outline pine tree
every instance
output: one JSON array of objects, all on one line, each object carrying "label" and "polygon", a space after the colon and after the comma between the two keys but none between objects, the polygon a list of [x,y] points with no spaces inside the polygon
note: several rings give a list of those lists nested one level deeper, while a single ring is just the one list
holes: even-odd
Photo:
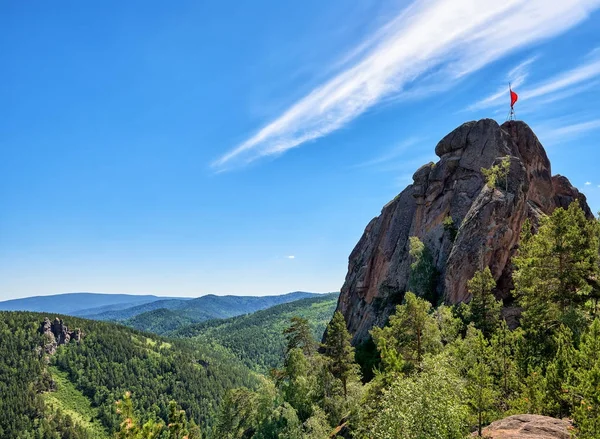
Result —
[{"label": "pine tree", "polygon": [[582,308],[592,292],[591,282],[598,277],[599,243],[599,230],[597,221],[587,219],[582,209],[574,201],[567,210],[558,207],[549,217],[542,218],[538,232],[521,242],[518,256],[514,260],[516,270],[514,275],[516,290],[521,304],[524,308],[523,322],[526,327],[536,327],[544,329],[558,328],[560,322],[572,308]]},{"label": "pine tree", "polygon": [[[403,357],[402,361],[413,367],[420,367],[424,354],[437,352],[442,348],[440,332],[435,319],[430,313],[432,304],[421,298],[416,297],[412,292],[407,292],[403,304],[397,306],[395,314],[390,316],[388,325],[384,328],[375,328],[370,331],[380,352],[383,364],[399,364],[399,356]],[[385,358],[388,354],[392,359]]]},{"label": "pine tree", "polygon": [[501,392],[501,406],[505,411],[508,407],[509,401],[518,393],[519,380],[517,366],[515,359],[518,347],[524,334],[520,328],[513,331],[510,330],[505,320],[501,320],[499,325],[491,339],[490,345],[496,359],[492,363],[492,372],[495,377],[497,386]]},{"label": "pine tree", "polygon": [[344,397],[347,398],[347,387],[348,379],[353,375],[357,376],[357,367],[354,356],[354,348],[351,344],[351,336],[346,327],[346,323],[342,314],[338,310],[334,315],[326,330],[325,339],[323,346],[325,356],[329,358],[328,367],[333,376],[341,380],[343,385]]},{"label": "pine tree", "polygon": [[472,279],[469,280],[467,284],[468,292],[473,296],[469,304],[469,315],[476,328],[482,331],[485,337],[489,338],[496,328],[500,317],[502,302],[495,299],[492,291],[496,287],[496,283],[488,266],[484,270],[476,272]]},{"label": "pine tree", "polygon": [[287,343],[287,348],[286,352],[288,353],[293,349],[300,348],[305,355],[310,356],[316,351],[317,344],[314,338],[313,333],[308,320],[295,316],[290,319],[291,325],[283,331],[286,337]]},{"label": "pine tree", "polygon": [[569,390],[569,385],[571,381],[571,376],[573,372],[573,361],[575,357],[575,351],[572,345],[572,332],[562,324],[555,337],[555,341],[557,348],[555,356],[548,366],[546,372],[546,376],[547,410],[548,414],[561,418],[567,415],[570,411],[572,403],[572,396]]},{"label": "pine tree", "polygon": [[579,430],[578,438],[583,439],[590,439],[600,437],[600,319],[596,318],[583,336],[580,347],[580,352],[578,360],[578,367],[574,377],[575,384],[574,390],[578,399],[573,413],[573,417]]},{"label": "pine tree", "polygon": [[476,418],[478,435],[482,436],[482,427],[487,418],[489,413],[493,408],[498,396],[498,393],[494,386],[490,363],[493,361],[493,354],[488,341],[480,330],[476,329],[471,323],[467,331],[467,334],[463,342],[466,349],[464,350],[467,369],[466,377],[467,379],[467,392],[469,405]]}]

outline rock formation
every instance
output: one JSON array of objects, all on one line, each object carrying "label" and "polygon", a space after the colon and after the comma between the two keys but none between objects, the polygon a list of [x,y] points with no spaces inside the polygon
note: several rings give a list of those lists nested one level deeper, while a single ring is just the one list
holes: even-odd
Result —
[{"label": "rock formation", "polygon": [[[509,301],[512,286],[511,259],[517,248],[523,223],[529,218],[535,227],[542,215],[551,213],[556,207],[566,207],[577,199],[588,216],[593,217],[585,198],[563,175],[552,176],[550,163],[544,149],[531,129],[522,121],[509,121],[500,126],[491,118],[465,123],[443,138],[434,149],[440,161],[422,166],[413,176],[414,182],[384,207],[380,215],[368,224],[363,235],[349,257],[349,267],[337,307],[344,315],[355,343],[364,340],[374,325],[384,325],[389,315],[408,289],[410,273],[409,237],[416,236],[424,243],[439,274],[436,293],[447,303],[453,304],[470,300],[465,285],[479,267],[489,266],[497,283],[496,297]],[[510,156],[510,171],[494,189],[487,185],[481,170],[499,163],[506,156]]]},{"label": "rock formation", "polygon": [[[572,424],[567,420],[563,420],[545,416],[527,414],[511,416],[494,422],[482,430],[482,437],[492,439],[571,439]],[[475,437],[476,433],[472,435]]]},{"label": "rock formation", "polygon": [[61,319],[57,318],[52,322],[46,317],[42,323],[41,323],[39,331],[45,338],[44,350],[47,354],[52,355],[56,352],[57,347],[61,345],[67,344],[72,340],[79,343],[83,337],[82,331],[78,328],[72,331],[71,332]]}]

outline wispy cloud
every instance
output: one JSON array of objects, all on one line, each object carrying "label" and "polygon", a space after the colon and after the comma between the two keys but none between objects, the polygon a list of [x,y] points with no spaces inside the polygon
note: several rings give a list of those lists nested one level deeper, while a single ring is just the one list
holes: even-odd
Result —
[{"label": "wispy cloud", "polygon": [[570,136],[577,135],[593,130],[600,128],[600,119],[595,120],[573,124],[560,127],[553,130],[550,132],[555,136]]},{"label": "wispy cloud", "polygon": [[391,161],[398,158],[405,152],[410,148],[416,145],[419,141],[421,140],[415,137],[411,137],[402,142],[390,150],[374,158],[358,164],[354,165],[353,168],[363,168],[370,167],[383,164],[387,164]]},{"label": "wispy cloud", "polygon": [[[592,87],[598,85],[600,74],[600,58],[594,51],[587,57],[587,61],[573,69],[558,74],[540,83],[534,85],[528,88],[523,88],[519,91],[520,101],[530,101],[536,99],[538,104],[546,104],[567,98],[587,90]],[[505,105],[508,95],[506,87],[496,93],[477,102],[466,109],[470,110],[474,110]],[[513,87],[516,88],[524,83],[527,73],[522,71],[513,81]],[[528,60],[516,67],[520,70]],[[538,98],[546,98],[540,101]]]},{"label": "wispy cloud", "polygon": [[508,83],[510,83],[515,89],[524,84],[530,69],[530,65],[539,58],[535,56],[527,59],[517,65],[507,73],[505,84],[498,88],[496,92],[484,98],[468,107],[467,110],[475,110],[492,107],[500,104],[505,105],[508,98]]},{"label": "wispy cloud", "polygon": [[294,255],[289,255],[287,256],[286,257],[286,258],[291,260],[296,258],[295,257]]},{"label": "wispy cloud", "polygon": [[503,2],[492,0],[417,0],[384,27],[385,31],[378,33],[359,49],[352,62],[346,69],[299,100],[280,116],[212,164],[217,170],[250,162],[262,156],[280,154],[304,143],[324,136],[340,128],[384,99],[411,90],[419,89],[421,82],[434,77],[449,82],[458,80],[518,48],[561,33],[586,18],[600,4],[600,0],[572,0],[568,2],[549,2],[545,0],[510,0]]},{"label": "wispy cloud", "polygon": [[589,121],[573,123],[568,123],[562,122],[559,120],[548,123],[539,127],[537,131],[542,139],[547,143],[559,143],[562,141],[573,138],[590,131],[600,129],[600,119],[589,120]]},{"label": "wispy cloud", "polygon": [[585,185],[588,186],[592,184],[592,183],[588,181],[589,182],[585,182]]}]

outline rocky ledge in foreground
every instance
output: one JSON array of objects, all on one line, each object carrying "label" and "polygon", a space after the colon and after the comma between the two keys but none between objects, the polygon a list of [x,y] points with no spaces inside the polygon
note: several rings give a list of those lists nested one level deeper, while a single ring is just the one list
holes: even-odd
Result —
[{"label": "rocky ledge in foreground", "polygon": [[[383,208],[382,212],[367,225],[363,235],[349,257],[349,267],[336,310],[342,312],[356,343],[368,338],[368,331],[375,325],[382,326],[408,289],[411,259],[409,252],[409,237],[415,236],[421,239],[429,251],[438,274],[435,292],[438,298],[451,304],[470,300],[465,285],[479,267],[489,266],[497,283],[496,296],[509,302],[512,285],[511,259],[517,248],[523,223],[529,218],[535,226],[542,215],[549,214],[557,207],[566,207],[577,199],[588,216],[593,217],[585,198],[563,175],[552,176],[551,166],[545,151],[535,134],[524,122],[510,121],[500,125],[490,118],[463,124],[445,137],[436,145],[435,152],[440,158],[438,162],[424,165],[413,176],[414,182]],[[481,170],[497,164],[506,156],[510,157],[510,169],[507,177],[494,188],[488,186]]]},{"label": "rocky ledge in foreground", "polygon": [[[539,415],[525,414],[508,417],[494,422],[482,430],[482,437],[489,439],[571,439],[571,434],[573,427],[569,420],[563,420]],[[476,437],[477,432],[472,435]]]}]

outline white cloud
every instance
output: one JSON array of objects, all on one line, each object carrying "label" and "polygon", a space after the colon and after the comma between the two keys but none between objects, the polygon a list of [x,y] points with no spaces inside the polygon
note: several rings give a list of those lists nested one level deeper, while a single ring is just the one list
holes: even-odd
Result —
[{"label": "white cloud", "polygon": [[585,185],[588,186],[592,184],[591,182],[585,182]]},{"label": "white cloud", "polygon": [[[263,156],[279,154],[304,143],[324,136],[342,127],[358,116],[384,99],[420,89],[423,81],[430,88],[433,78],[449,83],[458,80],[518,48],[561,33],[587,18],[592,10],[599,6],[600,0],[573,0],[566,2],[539,0],[508,0],[502,3],[495,0],[417,0],[384,27],[385,31],[376,34],[358,52],[353,64],[294,104],[280,116],[212,164],[218,170],[252,161]],[[434,92],[443,87],[432,87]]]},{"label": "white cloud", "polygon": [[512,84],[512,89],[516,89],[525,83],[525,81],[529,73],[529,66],[539,57],[535,56],[527,59],[522,62],[509,71],[506,77],[506,84],[499,87],[497,91],[491,95],[473,104],[466,109],[469,110],[476,110],[490,107],[502,104],[502,105],[506,105],[510,98],[509,97],[508,83]]},{"label": "white cloud", "polygon": [[558,137],[570,136],[575,136],[586,132],[600,128],[600,119],[577,123],[563,126],[553,129],[546,133],[547,136]]},{"label": "white cloud", "polygon": [[546,95],[567,89],[569,87],[581,84],[600,75],[600,60],[595,60],[563,73],[532,89],[524,90],[522,94],[522,99],[530,99]]},{"label": "white cloud", "polygon": [[290,255],[285,257],[288,259],[295,259],[295,256],[294,255]]},{"label": "white cloud", "polygon": [[415,146],[419,142],[419,138],[411,137],[402,142],[395,147],[389,151],[372,159],[366,161],[355,165],[354,164],[353,168],[361,168],[370,167],[383,164],[389,164],[389,162],[399,157],[406,151],[411,147]]}]

